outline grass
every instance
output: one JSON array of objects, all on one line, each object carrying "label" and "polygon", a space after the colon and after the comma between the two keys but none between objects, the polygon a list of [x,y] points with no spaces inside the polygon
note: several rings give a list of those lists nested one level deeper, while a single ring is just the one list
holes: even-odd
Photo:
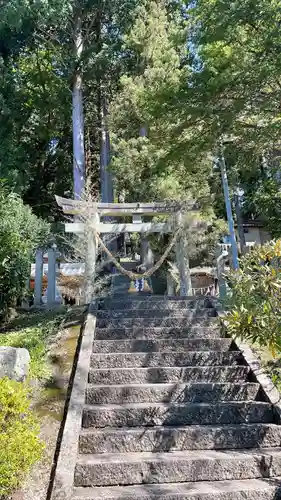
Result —
[{"label": "grass", "polygon": [[261,361],[263,367],[272,380],[277,389],[281,392],[281,353],[280,353],[274,357],[270,350],[266,347],[259,347],[255,345],[251,347],[259,357]]},{"label": "grass", "polygon": [[13,381],[3,377],[0,381],[0,498],[6,498],[13,490],[19,486],[31,468],[41,457],[43,452],[44,446],[39,436],[40,429],[37,419],[30,409],[30,397],[28,388],[25,384]]},{"label": "grass", "polygon": [[52,311],[37,311],[19,314],[19,316],[4,326],[0,332],[0,346],[6,346],[26,348],[29,352],[31,359],[29,376],[33,379],[39,379],[46,378],[49,373],[49,368],[47,358],[48,347],[57,333],[62,322],[66,317],[68,310],[66,306]]},{"label": "grass", "polygon": [[[17,382],[6,379],[0,379],[0,500],[8,499],[13,491],[20,487],[27,477],[32,466],[39,462],[35,467],[36,482],[45,488],[49,480],[49,474],[46,475],[46,483],[41,484],[42,476],[37,477],[38,472],[51,466],[61,419],[62,419],[68,380],[64,382],[62,370],[66,370],[70,373],[77,341],[79,327],[81,323],[84,306],[78,307],[63,306],[51,311],[41,310],[26,312],[20,311],[15,318],[0,328],[0,346],[8,346],[26,348],[29,352],[31,360],[28,380],[24,383]],[[51,354],[53,350],[61,365],[58,375],[54,368],[54,362]],[[65,338],[62,333],[63,327],[68,332],[72,332],[72,336]],[[50,427],[54,434],[51,443],[49,437]],[[59,351],[63,344],[63,352]],[[62,375],[62,380],[56,379]]]}]

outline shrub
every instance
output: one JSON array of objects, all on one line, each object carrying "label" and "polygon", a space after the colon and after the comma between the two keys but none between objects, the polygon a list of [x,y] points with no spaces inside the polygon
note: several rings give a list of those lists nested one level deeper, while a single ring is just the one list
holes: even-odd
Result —
[{"label": "shrub", "polygon": [[43,449],[43,445],[39,438],[39,427],[30,409],[30,404],[28,390],[24,384],[4,378],[0,380],[0,497],[7,495],[20,485],[33,464],[40,459]]},{"label": "shrub", "polygon": [[48,224],[41,220],[34,214],[29,206],[23,204],[22,199],[13,193],[8,193],[4,187],[0,185],[0,291],[0,313],[4,316],[7,310],[15,304],[16,299],[21,297],[25,288],[27,279],[30,275],[30,264],[33,258],[34,250],[46,240],[49,229]]},{"label": "shrub", "polygon": [[[29,352],[31,359],[29,374],[31,378],[41,379],[48,376],[50,368],[48,365],[47,356],[49,345],[58,331],[60,325],[64,317],[64,310],[60,309],[59,310],[28,313],[24,316],[20,316],[18,320],[14,320],[13,322],[15,329],[6,333],[0,334],[0,345],[5,346],[3,345],[14,347],[26,348]],[[16,321],[21,321],[22,327],[16,326]]]},{"label": "shrub", "polygon": [[281,267],[280,263],[281,251],[281,240],[276,240],[261,246],[254,247],[249,254],[245,255],[241,260],[241,268],[237,271],[232,271],[228,276],[229,283],[232,293],[227,302],[229,309],[226,318],[228,325],[228,330],[232,335],[259,345],[269,347],[273,355],[281,351]]}]

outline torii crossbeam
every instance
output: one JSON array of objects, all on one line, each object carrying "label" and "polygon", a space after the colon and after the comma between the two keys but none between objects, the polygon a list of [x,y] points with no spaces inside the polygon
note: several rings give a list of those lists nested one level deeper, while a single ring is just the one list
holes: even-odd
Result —
[{"label": "torii crossbeam", "polygon": [[[172,226],[171,221],[161,223],[147,222],[142,222],[142,216],[147,217],[152,217],[158,215],[162,215],[166,216],[171,215],[179,222],[181,219],[181,212],[195,212],[199,210],[198,205],[193,203],[187,204],[183,207],[180,203],[174,202],[134,203],[114,203],[88,202],[81,200],[74,200],[56,196],[57,203],[66,215],[75,215],[88,222],[86,223],[81,222],[65,223],[65,229],[67,233],[84,233],[87,225],[98,233],[102,234],[111,233],[119,234],[125,232],[152,233],[168,233],[172,232]],[[181,295],[187,295],[190,287],[190,278],[185,265],[184,248],[183,241],[178,241],[177,248],[178,262],[181,281]],[[92,277],[95,272],[95,264],[97,249],[97,245],[96,238],[92,237],[88,244],[88,259],[87,267]],[[100,217],[127,217],[132,215],[132,223],[124,223],[100,222]]]}]

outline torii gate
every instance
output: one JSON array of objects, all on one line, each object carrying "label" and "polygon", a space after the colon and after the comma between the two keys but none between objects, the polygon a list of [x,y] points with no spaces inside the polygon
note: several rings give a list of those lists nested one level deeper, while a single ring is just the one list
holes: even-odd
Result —
[{"label": "torii gate", "polygon": [[[86,216],[91,222],[91,228],[96,230],[99,234],[126,233],[135,232],[144,234],[152,232],[155,233],[171,233],[173,230],[171,222],[158,223],[152,222],[143,222],[141,217],[152,217],[156,215],[174,215],[177,225],[181,225],[182,215],[180,203],[172,202],[136,203],[95,203],[69,199],[56,196],[57,203],[66,215]],[[184,237],[180,236],[176,246],[176,251],[180,277],[180,295],[187,296],[191,288],[190,273],[186,265],[185,246]],[[95,265],[97,254],[97,243],[95,238],[91,234],[88,244],[88,256],[86,266],[91,276],[95,275]],[[86,229],[86,224],[82,222],[65,223],[65,231],[68,233],[84,233]],[[122,223],[100,222],[100,217],[128,217],[132,217],[132,223]],[[194,204],[186,208],[185,206],[185,211],[198,211],[198,206]]]}]

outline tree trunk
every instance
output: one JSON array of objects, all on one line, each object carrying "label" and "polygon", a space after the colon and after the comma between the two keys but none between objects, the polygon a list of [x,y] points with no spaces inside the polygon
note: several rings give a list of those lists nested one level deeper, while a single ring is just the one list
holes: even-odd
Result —
[{"label": "tree trunk", "polygon": [[80,12],[77,12],[75,18],[74,41],[74,46],[76,66],[73,82],[72,101],[72,114],[73,136],[73,169],[74,191],[74,195],[75,199],[81,199],[85,185],[85,161],[84,138],[84,127],[83,104],[82,84],[81,65],[81,57],[83,49],[82,21]]},{"label": "tree trunk", "polygon": [[223,150],[222,146],[221,146],[219,162],[220,164],[221,176],[224,195],[228,225],[230,238],[231,242],[232,260],[233,268],[235,270],[239,269],[238,251],[237,246],[235,231],[232,210],[230,195],[227,175],[226,166]]},{"label": "tree trunk", "polygon": [[146,126],[142,126],[140,129],[140,136],[142,137],[146,137],[147,135],[147,130]]},{"label": "tree trunk", "polygon": [[[187,296],[192,293],[192,286],[190,268],[189,258],[188,251],[188,243],[187,236],[183,230],[176,243],[176,253],[177,263],[179,271],[180,283],[180,296]],[[177,227],[181,226],[183,221],[181,212],[176,213],[176,219]]]},{"label": "tree trunk", "polygon": [[101,107],[100,111],[101,117],[101,133],[100,156],[100,174],[101,192],[101,196],[102,202],[110,203],[114,201],[113,188],[113,184],[112,175],[108,168],[110,161],[110,139],[106,121],[107,113],[107,109],[106,105],[105,98],[101,97]]},{"label": "tree trunk", "polygon": [[[143,263],[147,271],[149,269],[154,266],[154,255],[147,237],[143,236],[141,236],[141,249],[140,249],[142,265]],[[140,129],[140,137],[147,137],[147,128],[144,124]]]},{"label": "tree trunk", "polygon": [[243,228],[243,223],[241,211],[239,195],[235,193],[234,198],[234,202],[236,215],[237,221],[238,233],[240,245],[241,253],[243,254],[245,250],[246,244],[245,236]]}]

